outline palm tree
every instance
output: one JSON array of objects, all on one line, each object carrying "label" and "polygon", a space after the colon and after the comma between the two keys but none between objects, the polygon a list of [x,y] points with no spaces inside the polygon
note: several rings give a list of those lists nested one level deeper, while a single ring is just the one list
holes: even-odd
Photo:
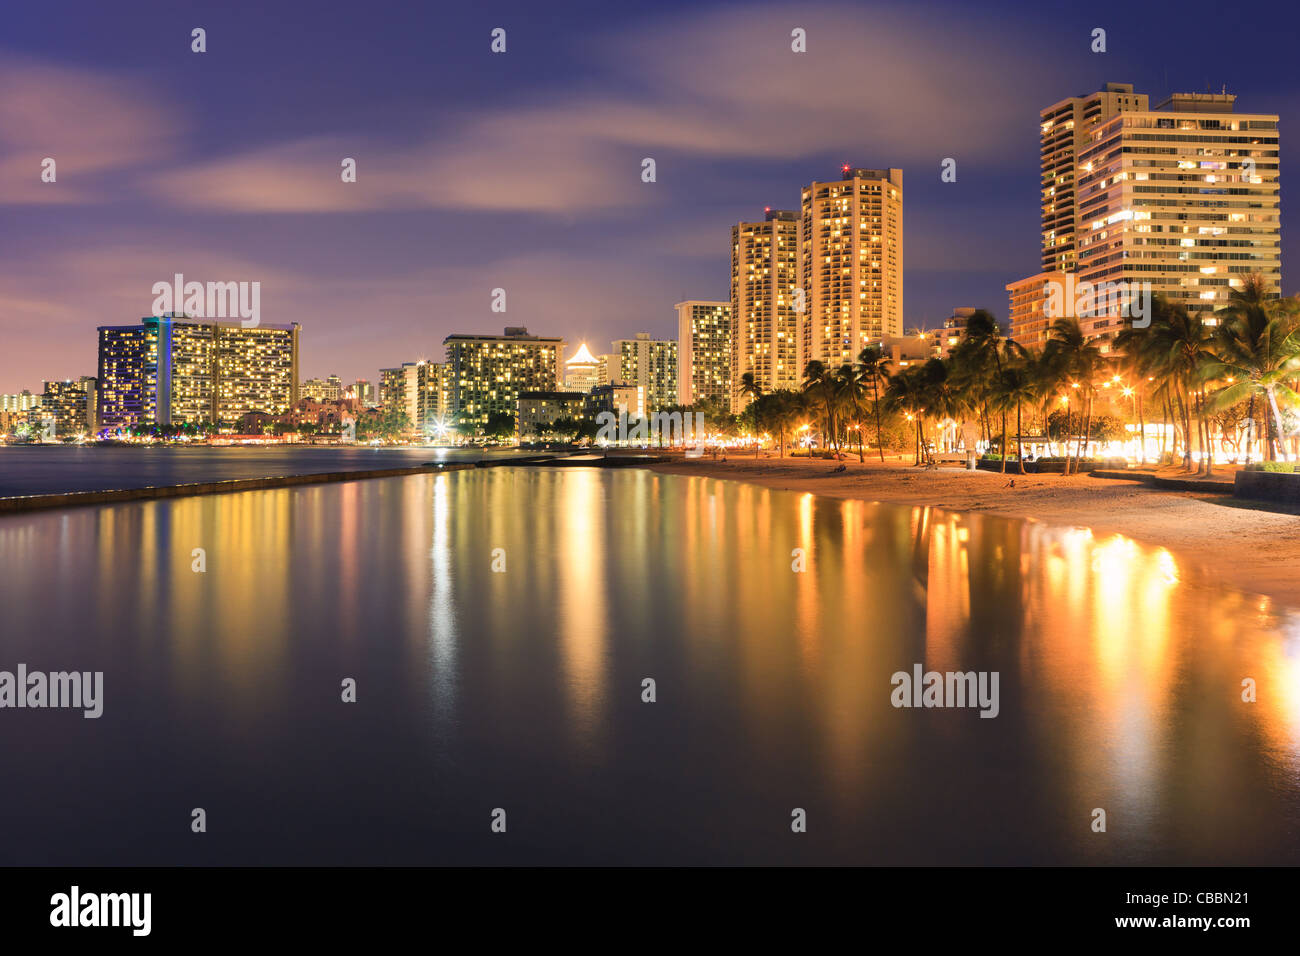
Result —
[{"label": "palm tree", "polygon": [[825,444],[829,449],[835,441],[835,418],[837,382],[836,373],[831,371],[820,360],[811,360],[806,364],[803,390],[812,400],[821,402],[824,419],[823,437]]},{"label": "palm tree", "polygon": [[869,386],[875,415],[877,444],[880,461],[884,464],[881,414],[882,388],[887,385],[890,379],[890,360],[884,357],[882,348],[875,346],[866,346],[859,355],[857,375]]},{"label": "palm tree", "polygon": [[1144,409],[1145,384],[1151,378],[1152,366],[1148,329],[1128,325],[1117,334],[1113,342],[1113,348],[1119,359],[1120,366],[1132,384],[1135,411],[1139,430],[1139,459],[1141,464],[1146,465],[1146,431]]},{"label": "palm tree", "polygon": [[860,463],[865,461],[862,427],[865,419],[866,403],[871,387],[862,374],[859,366],[844,364],[836,372],[836,394],[838,406],[843,412],[852,429],[858,433],[858,447]]},{"label": "palm tree", "polygon": [[921,410],[922,436],[924,441],[924,419],[927,414],[937,421],[947,418],[959,418],[972,408],[970,397],[960,388],[960,383],[953,380],[950,374],[950,362],[937,358],[930,358],[920,367],[921,375],[923,406]]},{"label": "palm tree", "polygon": [[1006,442],[1005,413],[1007,408],[1014,407],[1016,412],[1016,433],[1018,466],[1020,474],[1025,474],[1022,438],[1022,411],[1024,404],[1036,401],[1039,394],[1039,387],[1034,375],[1034,369],[1027,360],[1004,366],[995,384],[994,396],[1003,414],[1002,452],[1001,472],[1006,473]]},{"label": "palm tree", "polygon": [[1024,361],[1024,368],[1032,386],[1033,396],[1033,403],[1040,413],[1042,433],[1045,442],[1050,441],[1049,424],[1051,406],[1062,386],[1064,378],[1054,354],[1045,350],[1034,354],[1027,354]]},{"label": "palm tree", "polygon": [[1273,461],[1281,451],[1284,429],[1279,403],[1294,407],[1300,404],[1300,397],[1288,382],[1300,372],[1300,326],[1292,309],[1269,293],[1261,275],[1248,276],[1241,289],[1231,291],[1229,305],[1217,312],[1220,323],[1213,335],[1217,360],[1212,363],[1209,373],[1230,383],[1215,393],[1209,404],[1211,410],[1219,410],[1249,398],[1248,417],[1253,419],[1255,398],[1260,398],[1266,409],[1265,414],[1273,440],[1266,441],[1267,456]]},{"label": "palm tree", "polygon": [[913,365],[902,370],[889,379],[884,398],[885,404],[890,410],[904,413],[909,421],[914,422],[914,465],[921,464],[922,435],[920,421],[924,407],[924,387],[922,367]]},{"label": "palm tree", "polygon": [[[1084,403],[1079,412],[1084,425],[1076,449],[1074,470],[1076,473],[1090,438],[1092,406],[1095,390],[1093,382],[1098,372],[1104,367],[1105,361],[1095,339],[1088,337],[1083,332],[1076,316],[1056,318],[1051,327],[1046,347],[1057,370],[1071,378],[1070,388],[1080,390]],[[1070,456],[1067,448],[1066,475],[1071,473]],[[1069,404],[1067,404],[1067,424],[1069,419]]]},{"label": "palm tree", "polygon": [[762,398],[770,406],[767,418],[770,429],[776,434],[779,447],[779,457],[783,458],[787,437],[791,434],[795,423],[804,414],[799,394],[784,389],[769,393]]},{"label": "palm tree", "polygon": [[756,400],[761,397],[762,393],[761,387],[757,382],[753,372],[746,372],[742,374],[739,388],[739,392],[742,397],[749,396],[752,401]]},{"label": "palm tree", "polygon": [[1192,472],[1192,410],[1195,405],[1205,456],[1204,474],[1212,474],[1212,450],[1209,446],[1209,431],[1203,394],[1206,373],[1214,368],[1217,358],[1212,349],[1213,331],[1198,314],[1191,314],[1182,304],[1172,304],[1158,295],[1153,304],[1153,317],[1150,329],[1150,348],[1155,375],[1181,408],[1184,427],[1185,445],[1184,468]]},{"label": "palm tree", "polygon": [[[994,390],[1002,369],[1002,353],[1003,339],[1001,329],[993,315],[984,309],[977,309],[968,317],[962,340],[968,372],[964,390],[972,402],[978,401],[984,412],[986,438],[991,438],[991,425],[988,420]],[[1002,418],[1002,431],[1005,436],[1006,424],[1004,411]],[[974,393],[967,391],[974,385]],[[1004,446],[1001,450],[1005,457],[1006,450]]]}]

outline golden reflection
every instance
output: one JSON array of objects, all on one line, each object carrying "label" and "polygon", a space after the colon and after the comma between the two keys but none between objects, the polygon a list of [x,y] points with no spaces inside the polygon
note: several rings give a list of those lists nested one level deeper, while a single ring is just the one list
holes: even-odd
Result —
[{"label": "golden reflection", "polygon": [[[704,748],[719,747],[742,786],[758,787],[795,761],[800,792],[817,793],[844,815],[878,810],[887,788],[935,785],[946,773],[1036,774],[1024,784],[1066,816],[1102,806],[1139,842],[1176,829],[1188,847],[1211,853],[1223,832],[1197,823],[1197,814],[1260,804],[1266,813],[1300,792],[1300,618],[1255,596],[1190,583],[1171,553],[1117,536],[986,516],[828,499],[703,478],[668,478],[637,469],[496,468],[447,474],[129,504],[0,518],[0,544],[11,588],[75,587],[108,627],[77,639],[116,644],[124,660],[156,661],[179,699],[221,697],[239,734],[257,734],[269,704],[294,690],[294,669],[311,665],[329,680],[400,648],[402,666],[390,687],[397,698],[404,680],[436,705],[421,714],[449,736],[468,711],[506,715],[519,747],[561,738],[567,758],[588,766],[614,761],[651,719],[692,717]],[[1003,696],[999,718],[986,722],[971,712],[906,712],[890,706],[890,674],[919,664],[934,671],[999,671]],[[1105,844],[1080,825],[1070,859],[1103,859]],[[639,680],[660,678],[660,711],[638,708]],[[193,548],[206,549],[207,571],[191,572]],[[979,762],[990,752],[1006,763],[992,771]],[[1241,699],[1247,678],[1258,688],[1253,703]],[[494,549],[504,552],[504,573],[494,570]],[[791,568],[802,548],[805,571]]]},{"label": "golden reflection", "polygon": [[604,520],[604,483],[599,471],[575,468],[575,474],[568,475],[557,490],[559,511],[563,518],[563,529],[555,559],[558,567],[559,635],[572,724],[585,749],[595,747],[601,739],[606,701],[609,691],[607,675],[609,626],[606,604],[609,594],[603,578],[608,561]]},{"label": "golden reflection", "polygon": [[428,652],[431,664],[431,683],[435,708],[441,713],[453,713],[456,700],[456,656],[458,639],[456,605],[452,574],[454,559],[451,543],[452,498],[451,485],[453,474],[440,474],[431,477],[432,505],[431,538],[429,549],[429,575],[431,583],[428,605]]}]

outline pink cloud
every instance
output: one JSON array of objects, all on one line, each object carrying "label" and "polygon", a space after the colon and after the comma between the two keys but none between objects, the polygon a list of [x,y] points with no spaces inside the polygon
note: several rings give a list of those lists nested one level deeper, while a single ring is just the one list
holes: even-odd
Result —
[{"label": "pink cloud", "polygon": [[[136,175],[139,167],[173,155],[181,125],[174,112],[143,86],[92,71],[25,60],[8,58],[0,67],[0,204],[58,204],[93,201],[119,189]],[[41,182],[42,162],[47,156],[56,162],[57,182]]]}]

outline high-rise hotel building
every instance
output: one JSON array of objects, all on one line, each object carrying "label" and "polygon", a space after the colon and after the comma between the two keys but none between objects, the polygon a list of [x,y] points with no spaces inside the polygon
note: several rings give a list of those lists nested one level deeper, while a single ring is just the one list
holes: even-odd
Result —
[{"label": "high-rise hotel building", "polygon": [[138,424],[203,424],[232,425],[250,411],[281,415],[297,404],[299,325],[243,327],[239,322],[208,321],[169,314],[144,318],[139,326],[99,327],[99,426],[106,428],[128,427]]},{"label": "high-rise hotel building", "polygon": [[740,412],[750,399],[740,391],[743,375],[751,373],[762,392],[798,388],[802,377],[798,358],[801,315],[795,293],[799,283],[799,220],[795,211],[767,209],[764,222],[740,222],[731,229],[731,319],[730,404],[732,412]]},{"label": "high-rise hotel building", "polygon": [[503,335],[450,335],[445,339],[447,384],[450,412],[462,423],[481,430],[494,412],[517,415],[518,395],[524,391],[555,391],[560,380],[560,358],[564,349],[564,339],[529,335],[526,328],[505,328]]},{"label": "high-rise hotel building", "polygon": [[1053,316],[1047,314],[1048,286],[1065,281],[1065,275],[1078,270],[1078,238],[1080,227],[1077,199],[1078,154],[1090,143],[1093,130],[1123,112],[1147,110],[1148,95],[1135,92],[1132,84],[1108,83],[1100,90],[1083,96],[1069,97],[1039,111],[1040,157],[1040,272],[1008,284],[1011,337],[1021,345],[1040,348],[1046,343]]},{"label": "high-rise hotel building", "polygon": [[409,434],[429,438],[439,437],[446,428],[450,427],[450,390],[446,363],[422,361],[404,363],[400,366],[380,370],[380,407],[384,412],[396,410],[406,415],[406,429]]},{"label": "high-rise hotel building", "polygon": [[807,362],[817,360],[832,368],[855,361],[867,342],[903,334],[903,204],[902,169],[877,170],[844,166],[840,181],[812,183],[802,190],[799,236],[800,283],[806,303],[796,370],[800,379]]},{"label": "high-rise hotel building", "polygon": [[450,425],[448,419],[450,395],[446,363],[424,361],[417,366],[417,382],[416,425],[421,435],[427,439],[439,437]]},{"label": "high-rise hotel building", "polygon": [[[1175,94],[1152,109],[1147,95],[1135,93],[1131,84],[1109,83],[1095,94],[1069,98],[1040,111],[1042,178],[1041,273],[1009,284],[1013,337],[1024,345],[1042,345],[1054,317],[1046,313],[1047,285],[1059,284],[1063,290],[1094,289],[1109,282],[1128,293],[1146,288],[1198,312],[1221,307],[1246,274],[1260,272],[1273,292],[1280,291],[1278,184],[1278,115],[1233,113],[1235,98],[1228,94]],[[1085,295],[1063,295],[1088,335],[1109,339],[1127,320],[1110,301]]]},{"label": "high-rise hotel building", "polygon": [[674,340],[652,340],[649,333],[641,332],[632,339],[615,340],[612,344],[619,361],[618,379],[621,384],[638,387],[644,413],[649,414],[672,406],[678,402],[678,342]]},{"label": "high-rise hotel building", "polygon": [[90,434],[95,431],[97,419],[97,397],[96,380],[92,377],[83,376],[79,380],[49,381],[44,382],[44,391],[40,408],[40,419],[54,424],[54,437],[59,438]]},{"label": "high-rise hotel building", "polygon": [[384,411],[396,410],[405,414],[408,430],[415,431],[418,427],[420,415],[420,366],[424,363],[408,362],[399,366],[380,370],[380,402]]},{"label": "high-rise hotel building", "polygon": [[1148,104],[1148,95],[1135,93],[1132,84],[1108,83],[1101,90],[1085,96],[1067,98],[1040,111],[1041,217],[1041,272],[1074,272],[1077,268],[1077,252],[1076,237],[1079,227],[1076,199],[1076,179],[1079,153],[1090,143],[1093,129],[1125,111],[1146,111]]},{"label": "high-rise hotel building", "polygon": [[[1192,312],[1208,313],[1227,304],[1232,290],[1249,274],[1260,273],[1271,293],[1280,294],[1279,142],[1277,114],[1234,113],[1233,94],[1175,94],[1150,111],[1125,111],[1093,127],[1088,144],[1078,152],[1078,280],[1092,284],[1113,283],[1145,287]],[[1090,333],[1110,337],[1126,319],[1098,305],[1088,323]]]},{"label": "high-rise hotel building", "polygon": [[731,305],[727,302],[691,300],[676,304],[678,320],[677,361],[677,404],[687,406],[704,401],[720,402],[723,408],[729,408],[731,400]]}]

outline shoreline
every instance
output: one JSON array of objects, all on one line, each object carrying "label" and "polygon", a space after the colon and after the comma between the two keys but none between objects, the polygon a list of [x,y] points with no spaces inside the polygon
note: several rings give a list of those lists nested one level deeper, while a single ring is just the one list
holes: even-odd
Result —
[{"label": "shoreline", "polygon": [[476,467],[468,462],[394,468],[234,479],[132,488],[57,493],[0,498],[0,514],[19,514],[39,510],[80,507],[113,503],[231,493],[305,485],[438,473]]},{"label": "shoreline", "polygon": [[1143,544],[1166,548],[1198,584],[1223,584],[1244,592],[1261,595],[1300,609],[1300,510],[1243,501],[1228,494],[1160,488],[1135,479],[1095,478],[1090,475],[1028,475],[946,468],[928,472],[905,461],[844,461],[846,472],[832,474],[839,462],[817,459],[735,457],[726,460],[679,460],[646,466],[659,473],[741,481],[778,490],[811,493],[830,498],[933,507],[947,511],[986,514],[1036,521],[1055,526],[1087,528],[1100,535],[1121,535]]},{"label": "shoreline", "polygon": [[[904,461],[844,461],[845,472],[832,473],[839,463],[821,459],[732,456],[726,460],[613,456],[598,465],[643,467],[658,473],[739,481],[778,490],[817,494],[823,497],[936,508],[953,512],[989,514],[1063,527],[1087,528],[1099,535],[1120,535],[1141,543],[1167,549],[1195,583],[1227,586],[1300,607],[1300,509],[1242,501],[1229,494],[1163,487],[1134,475],[1131,479],[1056,474],[1024,475],[948,467],[929,472]],[[0,498],[0,515],[107,504],[206,495],[513,465],[522,467],[560,464],[539,455],[535,458],[428,463],[411,466],[219,480],[129,488],[65,492]],[[1170,468],[1169,478],[1182,473]]]},{"label": "shoreline", "polygon": [[611,468],[636,467],[664,461],[664,457],[651,455],[620,455],[598,458],[538,454],[441,462],[427,462],[415,465],[342,471],[294,473],[278,475],[142,486],[133,488],[111,488],[0,497],[0,515],[136,501],[232,493],[316,484],[445,473],[454,471],[511,466],[524,467],[546,466]]}]

